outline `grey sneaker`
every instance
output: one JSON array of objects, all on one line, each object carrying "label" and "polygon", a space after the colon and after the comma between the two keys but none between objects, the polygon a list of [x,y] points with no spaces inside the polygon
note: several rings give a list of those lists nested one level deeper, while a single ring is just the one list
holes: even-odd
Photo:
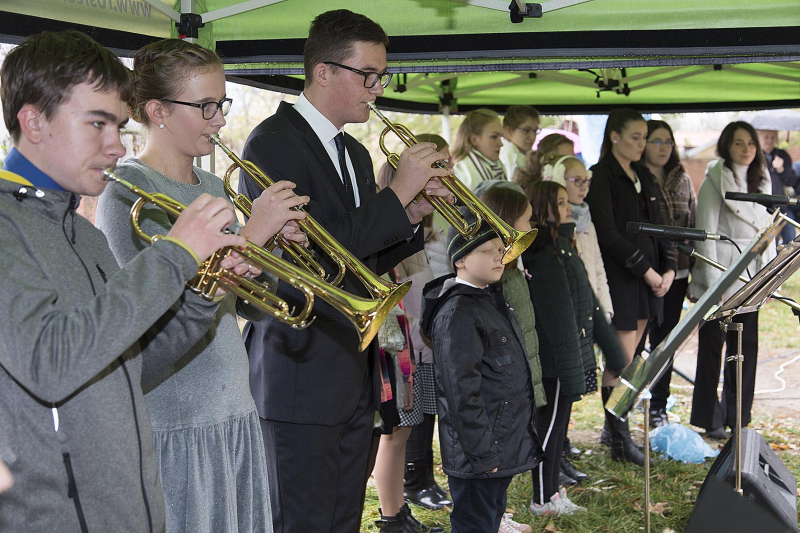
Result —
[{"label": "grey sneaker", "polygon": [[566,490],[562,488],[562,489],[551,497],[551,502],[560,516],[561,515],[567,515],[572,514],[575,512],[579,512],[586,511],[586,508],[573,503],[567,496]]},{"label": "grey sneaker", "polygon": [[542,516],[555,515],[559,514],[555,507],[551,501],[544,504],[538,504],[533,501],[532,500],[529,507],[532,514],[536,516]]}]

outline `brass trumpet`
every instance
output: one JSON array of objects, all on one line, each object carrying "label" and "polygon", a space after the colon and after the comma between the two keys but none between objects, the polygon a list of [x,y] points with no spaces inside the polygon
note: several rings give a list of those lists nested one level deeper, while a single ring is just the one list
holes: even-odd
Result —
[{"label": "brass trumpet", "polygon": [[[330,283],[336,287],[342,281],[347,270],[359,279],[370,295],[372,299],[381,302],[375,309],[375,318],[366,325],[365,339],[368,333],[368,340],[362,339],[360,350],[364,349],[375,335],[388,314],[403,298],[412,286],[410,280],[400,284],[387,281],[373,272],[343,246],[319,223],[306,213],[306,218],[297,221],[300,227],[311,241],[337,265],[337,274]],[[242,160],[225,145],[216,134],[211,134],[211,141],[222,149],[233,162],[225,174],[224,181],[226,192],[247,217],[251,215],[252,202],[244,195],[234,194],[230,185],[230,177],[237,168],[241,168],[247,174],[260,186],[265,189],[275,182],[257,166],[250,161]],[[281,238],[274,242],[288,255],[312,274],[325,280],[327,275],[323,268],[314,260],[311,252],[298,243]],[[299,205],[295,210],[303,210]]]},{"label": "brass trumpet", "polygon": [[[508,224],[483,203],[478,197],[453,174],[440,179],[456,200],[465,206],[476,217],[476,222],[470,225],[459,212],[457,208],[438,197],[428,195],[423,189],[414,201],[418,202],[422,198],[428,200],[445,219],[452,226],[466,239],[473,237],[478,230],[483,220],[494,230],[504,243],[505,251],[501,263],[506,264],[517,258],[533,242],[538,232],[537,228],[524,232],[517,230]],[[399,155],[388,150],[385,144],[385,137],[392,130],[406,146],[413,146],[419,143],[405,125],[393,123],[386,118],[373,102],[366,102],[369,109],[376,114],[386,126],[380,136],[380,146],[389,163],[396,169],[399,161]],[[435,164],[440,168],[447,167],[440,161]]]},{"label": "brass trumpet", "polygon": [[[215,292],[221,287],[247,301],[279,320],[296,329],[304,329],[314,321],[310,318],[315,296],[320,297],[345,316],[356,328],[360,338],[359,351],[363,350],[369,345],[388,313],[396,303],[395,299],[377,300],[359,297],[323,281],[307,271],[273,255],[262,248],[248,241],[244,250],[227,247],[220,249],[201,265],[196,276],[187,282],[188,288],[209,300],[215,299]],[[265,285],[220,267],[221,261],[234,251],[244,257],[247,262],[268,272],[302,292],[306,302],[298,314],[282,299],[271,293]],[[185,208],[183,204],[162,193],[147,193],[108,170],[103,170],[104,179],[118,183],[139,197],[133,205],[131,211],[131,224],[138,237],[150,244],[163,236],[151,236],[142,230],[139,223],[140,210],[148,203],[162,209],[174,217],[178,217]],[[398,302],[408,289],[408,282],[395,290],[395,294],[401,293]],[[229,227],[226,231],[237,232],[239,227]]]}]

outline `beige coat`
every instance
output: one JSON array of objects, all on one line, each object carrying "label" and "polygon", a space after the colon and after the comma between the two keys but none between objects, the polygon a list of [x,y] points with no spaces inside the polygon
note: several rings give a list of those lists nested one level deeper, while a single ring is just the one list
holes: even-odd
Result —
[{"label": "beige coat", "polygon": [[610,313],[613,318],[614,312],[605,269],[598,242],[595,225],[591,222],[588,233],[576,232],[576,244],[587,273],[591,287],[595,294],[604,312]]}]

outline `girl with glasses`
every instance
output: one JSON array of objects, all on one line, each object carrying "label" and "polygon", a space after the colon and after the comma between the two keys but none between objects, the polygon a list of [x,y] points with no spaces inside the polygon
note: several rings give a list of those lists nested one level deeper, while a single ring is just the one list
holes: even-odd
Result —
[{"label": "girl with glasses", "polygon": [[534,107],[524,105],[508,106],[503,119],[503,126],[504,142],[500,152],[500,159],[503,165],[506,176],[509,180],[513,178],[517,169],[525,165],[526,155],[532,150],[533,144],[540,129],[540,114]]},{"label": "girl with glasses", "polygon": [[[658,120],[649,120],[647,124],[648,132],[643,161],[655,178],[661,192],[661,208],[667,225],[691,228],[695,227],[697,198],[692,181],[680,161],[672,130],[666,122]],[[687,289],[690,264],[688,257],[683,254],[677,254],[677,266],[675,278],[669,290],[664,297],[664,318],[663,323],[651,325],[649,335],[651,349],[657,347],[675,326],[679,322]],[[651,387],[650,424],[654,427],[664,426],[669,423],[666,410],[667,400],[669,396],[672,368],[671,363],[660,379]]]},{"label": "girl with glasses", "polygon": [[[166,501],[166,532],[272,532],[272,521],[266,459],[259,419],[250,389],[248,360],[237,322],[237,313],[256,320],[264,315],[229,294],[219,301],[213,322],[194,325],[208,330],[175,366],[162,366],[152,360],[153,379],[143,387],[152,422],[158,468]],[[136,52],[134,59],[134,95],[129,105],[132,118],[143,125],[148,133],[143,153],[118,165],[115,173],[146,191],[163,193],[187,205],[202,192],[225,198],[221,179],[191,164],[195,157],[211,154],[215,147],[208,139],[223,127],[230,100],[225,97],[225,78],[220,60],[214,52],[175,38],[153,43]],[[294,195],[292,182],[277,182],[254,202],[252,216],[240,233],[259,246],[278,232],[299,242],[306,239],[294,220],[305,215],[292,209],[310,199]],[[108,187],[98,202],[97,224],[104,230],[117,260],[123,264],[133,259],[145,244],[130,231],[129,212],[135,196],[119,187]],[[145,207],[141,219],[142,229],[150,235],[165,234],[173,222],[158,208]],[[179,305],[158,320],[165,325],[184,312]],[[249,266],[240,274],[250,278],[260,272]]]}]

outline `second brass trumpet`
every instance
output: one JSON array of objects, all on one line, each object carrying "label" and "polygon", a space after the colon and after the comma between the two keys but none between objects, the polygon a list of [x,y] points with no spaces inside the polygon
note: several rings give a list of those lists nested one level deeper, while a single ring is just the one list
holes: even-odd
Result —
[{"label": "second brass trumpet", "polygon": [[[466,207],[476,218],[476,222],[470,226],[455,207],[438,197],[433,197],[422,191],[415,201],[423,197],[433,204],[435,208],[464,238],[469,239],[475,235],[483,220],[493,229],[502,240],[505,248],[501,263],[506,264],[517,258],[533,242],[538,232],[537,228],[524,232],[517,230],[508,224],[487,206],[465,185],[454,174],[440,178],[457,201]],[[417,138],[403,125],[391,122],[378,109],[374,102],[368,102],[367,106],[379,117],[386,126],[380,137],[380,146],[389,163],[396,169],[399,161],[398,154],[390,152],[385,145],[385,137],[390,131],[396,134],[407,147],[418,144]],[[436,162],[440,168],[446,168],[442,162]]]}]

